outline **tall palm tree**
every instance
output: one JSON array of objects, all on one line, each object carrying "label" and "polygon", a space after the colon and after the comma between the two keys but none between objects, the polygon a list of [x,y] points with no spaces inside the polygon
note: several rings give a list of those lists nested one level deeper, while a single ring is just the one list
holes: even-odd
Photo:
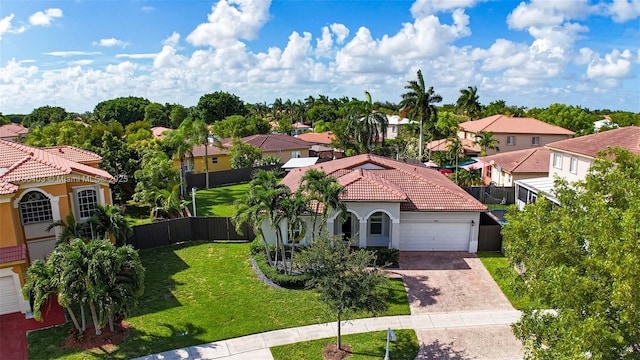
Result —
[{"label": "tall palm tree", "polygon": [[489,149],[499,151],[499,146],[498,148],[499,141],[494,137],[494,133],[489,131],[481,131],[480,133],[476,134],[475,139],[476,144],[481,147],[481,156],[486,156],[486,150]]},{"label": "tall palm tree", "polygon": [[461,96],[457,99],[456,106],[457,109],[460,114],[468,116],[472,120],[479,113],[481,109],[481,105],[478,101],[479,97],[477,94],[477,87],[472,87],[470,86],[466,89],[460,89]]},{"label": "tall palm tree", "polygon": [[120,207],[113,205],[96,205],[94,212],[89,220],[89,222],[95,225],[95,230],[114,240],[117,246],[121,246],[125,244],[132,231],[124,215],[124,211]]},{"label": "tall palm tree", "polygon": [[315,208],[311,209],[312,221],[312,241],[314,241],[316,236],[316,224],[319,215],[321,220],[318,232],[322,232],[326,227],[328,217],[332,210],[336,210],[341,213],[346,212],[346,206],[340,197],[345,191],[344,186],[340,185],[334,177],[326,175],[324,171],[313,169],[309,169],[303,176],[300,181],[299,191],[306,195],[308,201]]},{"label": "tall palm tree", "polygon": [[374,106],[371,95],[368,91],[365,91],[365,101],[355,104],[355,110],[349,122],[348,127],[353,135],[359,153],[367,153],[372,152],[373,148],[380,141],[384,141],[386,134],[388,123],[388,119],[385,114],[377,111]]},{"label": "tall palm tree", "polygon": [[423,156],[424,144],[424,126],[427,125],[431,138],[433,134],[432,128],[437,120],[437,110],[434,104],[442,102],[442,97],[434,92],[433,87],[426,88],[421,70],[417,70],[417,80],[410,80],[404,88],[410,91],[402,95],[401,107],[401,112],[410,116],[418,120],[420,125],[419,154],[421,160]]},{"label": "tall palm tree", "polygon": [[193,147],[196,143],[191,133],[193,128],[193,122],[189,117],[180,124],[179,128],[168,133],[166,137],[166,140],[172,150],[172,157],[175,159],[179,159],[180,163],[180,193],[183,197],[186,196],[186,181],[185,160],[188,158],[193,160]]},{"label": "tall palm tree", "polygon": [[191,132],[192,142],[194,144],[200,144],[204,145],[205,151],[204,163],[205,167],[205,185],[206,189],[209,189],[209,160],[208,156],[209,138],[209,129],[206,123],[203,120],[193,121]]}]

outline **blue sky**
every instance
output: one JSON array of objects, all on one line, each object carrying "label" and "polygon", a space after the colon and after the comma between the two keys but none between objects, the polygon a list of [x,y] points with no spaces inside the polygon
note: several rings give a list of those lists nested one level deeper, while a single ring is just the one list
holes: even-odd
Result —
[{"label": "blue sky", "polygon": [[0,113],[28,113],[38,106],[55,105],[77,112],[91,111],[98,102],[121,96],[140,96],[156,102],[195,105],[201,95],[219,90],[234,93],[245,101],[273,103],[275,98],[303,99],[310,95],[364,98],[364,90],[371,92],[373,100],[398,102],[408,80],[415,79],[417,70],[421,68],[427,84],[443,97],[443,103],[455,103],[462,89],[476,85],[482,104],[504,99],[509,106],[546,107],[555,102],[582,107],[640,112],[640,0],[585,1],[581,0],[486,1],[466,0],[367,1],[251,0],[196,1],[92,0],[64,1],[33,1],[3,0],[0,6]]}]

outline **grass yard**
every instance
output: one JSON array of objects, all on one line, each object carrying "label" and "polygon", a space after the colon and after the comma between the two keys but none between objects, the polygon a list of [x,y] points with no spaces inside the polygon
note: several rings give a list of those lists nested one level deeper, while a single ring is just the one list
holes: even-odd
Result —
[{"label": "grass yard", "polygon": [[491,252],[478,252],[477,255],[511,303],[517,310],[532,309],[539,309],[544,308],[537,299],[532,299],[528,296],[519,294],[514,289],[514,282],[521,281],[518,277],[517,272],[508,264],[508,259],[499,253]]},{"label": "grass yard", "polygon": [[[62,348],[63,343],[69,333],[69,325],[32,332],[28,336],[29,358],[66,358],[70,359],[131,358],[178,348],[272,330],[333,321],[313,292],[306,290],[278,290],[263,284],[256,276],[250,264],[248,243],[193,242],[183,244],[152,249],[139,252],[146,270],[145,292],[135,313],[126,320],[133,326],[127,337],[112,351],[99,350],[95,353]],[[401,281],[392,281],[394,297],[387,312],[381,315],[405,315],[410,313],[405,291]],[[367,313],[356,317],[368,317]]]},{"label": "grass yard", "polygon": [[242,198],[249,188],[249,183],[245,183],[241,184],[238,184],[213,188],[206,190],[198,190],[196,193],[196,200],[197,216],[216,216],[231,217],[234,213],[234,202]]},{"label": "grass yard", "polygon": [[[375,332],[347,335],[342,335],[342,343],[351,345],[351,349],[352,355],[347,359],[351,360],[382,359],[385,355],[387,331],[379,331]],[[287,345],[272,347],[271,351],[275,360],[322,360],[324,346],[328,343],[335,343],[336,337],[316,340]],[[396,338],[396,342],[390,343],[390,359],[405,359],[412,360],[417,356],[419,349],[419,344],[414,330],[395,330]]]}]

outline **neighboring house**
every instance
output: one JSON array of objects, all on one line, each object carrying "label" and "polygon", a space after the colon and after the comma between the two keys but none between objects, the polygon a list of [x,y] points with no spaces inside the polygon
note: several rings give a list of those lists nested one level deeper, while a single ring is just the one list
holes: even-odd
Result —
[{"label": "neighboring house", "polygon": [[154,138],[161,140],[165,138],[166,136],[165,132],[169,132],[173,130],[172,129],[160,126],[155,126],[157,127],[153,127],[150,129],[152,134]]},{"label": "neighboring house", "polygon": [[[301,178],[310,169],[317,169],[337,179],[347,190],[341,198],[345,203],[349,213],[343,221],[337,212],[331,214],[327,224],[330,232],[336,235],[343,234],[349,238],[356,238],[358,247],[385,247],[411,251],[439,250],[444,251],[465,251],[476,253],[478,245],[478,233],[480,214],[487,211],[486,207],[447,178],[435,170],[369,154],[363,154],[292,170],[281,182],[293,191],[299,187]],[[265,222],[262,226],[267,242],[275,243],[275,234]],[[306,216],[304,221],[307,228],[311,229],[311,216]],[[309,230],[303,242],[308,242],[312,234]],[[280,225],[286,230],[284,222]]]},{"label": "neighboring house", "polygon": [[19,124],[13,123],[2,125],[0,127],[0,139],[16,141],[19,140],[24,139],[29,132],[29,129]]},{"label": "neighboring house", "polygon": [[486,149],[486,155],[492,155],[498,153],[541,147],[549,143],[567,139],[572,137],[575,133],[561,127],[549,124],[534,118],[526,118],[510,117],[503,115],[496,115],[473,121],[469,121],[459,124],[458,138],[476,141],[476,135],[483,131],[492,132],[495,138],[498,142],[499,151],[491,149]]},{"label": "neighboring house", "polygon": [[[288,135],[278,134],[259,134],[245,137],[240,140],[246,143],[255,146],[261,149],[263,157],[273,156],[281,159],[283,164],[292,158],[309,157],[309,150],[315,144]],[[230,159],[226,151],[231,147],[231,139],[223,139],[217,144],[210,143],[207,148],[209,167],[210,172],[226,170],[230,170],[231,166]],[[205,173],[205,145],[197,145],[192,148],[193,159],[188,158],[183,162],[184,170],[191,173]],[[180,169],[180,161],[174,158],[174,167]]]},{"label": "neighboring house", "polygon": [[386,139],[394,139],[401,134],[402,128],[407,125],[411,123],[418,123],[407,118],[402,118],[397,115],[387,115],[388,124],[387,129]]},{"label": "neighboring house", "polygon": [[299,139],[312,143],[317,144],[330,145],[335,139],[335,135],[330,131],[324,131],[326,132],[317,133],[313,132],[309,132],[295,136]]},{"label": "neighboring house", "polygon": [[[449,139],[438,139],[440,140],[435,140],[428,143],[425,148],[429,155],[433,152],[448,152],[451,142]],[[479,155],[481,150],[479,146],[472,140],[464,138],[465,139],[460,139],[463,149],[464,155],[472,157],[475,157]]]},{"label": "neighboring house", "polygon": [[327,132],[317,133],[309,132],[295,136],[299,139],[315,144],[309,150],[309,156],[314,157],[319,157],[321,161],[331,160],[337,158],[341,158],[345,156],[344,152],[338,149],[336,149],[330,146],[335,139],[335,137],[331,131],[325,131]]},{"label": "neighboring house", "polygon": [[493,184],[499,186],[509,187],[513,186],[515,180],[543,177],[548,176],[549,167],[550,149],[543,147],[541,148],[528,149],[497,154],[481,158],[486,165],[483,174],[483,183],[486,185]]},{"label": "neighboring house", "polygon": [[293,158],[288,161],[281,166],[281,169],[287,172],[297,168],[302,168],[313,165],[317,163],[319,159],[318,157],[307,157],[303,158]]},{"label": "neighboring house", "polygon": [[[26,270],[32,261],[45,258],[52,252],[61,230],[58,226],[50,231],[45,230],[50,223],[59,220],[65,220],[69,213],[73,214],[77,222],[86,222],[91,215],[97,204],[104,205],[112,202],[109,184],[115,181],[114,177],[105,171],[97,168],[102,158],[96,154],[70,146],[63,146],[48,148],[39,148],[0,139],[0,314],[29,311],[29,303],[23,299],[20,291],[25,279]],[[91,226],[86,226],[86,234],[89,238],[93,236]]]},{"label": "neighboring house", "polygon": [[614,147],[620,147],[628,150],[632,153],[640,156],[640,127],[629,126],[571,139],[550,143],[545,146],[550,150],[548,170],[548,176],[515,181],[516,203],[521,210],[528,203],[534,203],[541,192],[552,201],[558,203],[554,195],[554,183],[556,178],[564,179],[570,183],[578,181],[585,180],[594,161],[598,157],[598,153]]},{"label": "neighboring house", "polygon": [[293,129],[292,134],[292,136],[296,136],[302,134],[311,130],[311,126],[299,122],[295,122],[297,123],[292,124]]}]

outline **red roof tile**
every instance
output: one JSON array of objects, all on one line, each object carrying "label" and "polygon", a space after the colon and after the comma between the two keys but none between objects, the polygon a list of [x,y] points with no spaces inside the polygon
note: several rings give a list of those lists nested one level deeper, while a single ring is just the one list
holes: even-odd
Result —
[{"label": "red roof tile", "polygon": [[102,157],[92,152],[71,146],[66,145],[64,146],[59,146],[49,147],[43,148],[43,150],[56,155],[64,158],[68,160],[80,163],[89,163],[98,162],[102,161]]},{"label": "red roof tile", "polygon": [[295,136],[299,139],[309,142],[321,144],[330,144],[336,138],[331,131],[327,131],[320,133],[315,133],[311,132],[302,134]]},{"label": "red roof tile", "polygon": [[166,135],[162,134],[168,131],[172,131],[172,129],[160,126],[156,126],[158,127],[153,127],[150,129],[153,136],[158,139],[164,139]]},{"label": "red roof tile", "polygon": [[588,156],[594,158],[598,157],[598,152],[605,150],[610,147],[619,147],[624,148],[635,154],[640,155],[640,127],[634,126],[620,128],[609,130],[603,132],[555,142],[544,145],[552,150],[555,149],[562,150]]},{"label": "red roof tile", "polygon": [[400,202],[400,210],[405,211],[484,211],[486,207],[446,177],[434,170],[374,155],[366,154],[330,161],[299,169],[292,170],[281,182],[293,191],[298,188],[300,180],[308,169],[316,169],[336,178],[338,182],[345,185],[346,193],[342,198],[346,201],[391,201]]},{"label": "red roof tile", "polygon": [[242,138],[243,142],[250,144],[259,148],[264,152],[283,150],[309,149],[314,144],[289,135],[277,134],[258,134]]},{"label": "red roof tile", "polygon": [[19,136],[25,134],[29,133],[29,129],[19,124],[11,123],[0,126],[0,138],[14,138]]},{"label": "red roof tile", "polygon": [[7,263],[19,261],[26,260],[26,247],[23,243],[22,245],[13,246],[0,248],[0,263]]},{"label": "red roof tile", "polygon": [[565,135],[570,136],[576,133],[558,126],[552,125],[536,119],[523,117],[522,118],[514,117],[510,117],[503,115],[494,115],[482,119],[464,122],[459,125],[462,129],[468,132],[478,133],[482,131],[488,131],[497,134],[501,133],[518,134],[536,134],[559,135]]},{"label": "red roof tile", "polygon": [[[426,149],[433,151],[448,151],[448,145],[452,142],[448,139],[440,139],[429,142],[426,146]],[[472,152],[480,153],[481,149],[480,146],[473,141],[465,138],[464,139],[460,139],[464,149],[465,153]]]},{"label": "red roof tile", "polygon": [[550,154],[550,150],[546,148],[543,147],[539,148],[529,149],[507,152],[481,158],[483,162],[489,163],[493,162],[496,167],[501,166],[503,170],[513,174],[526,173],[547,173],[549,168]]}]

